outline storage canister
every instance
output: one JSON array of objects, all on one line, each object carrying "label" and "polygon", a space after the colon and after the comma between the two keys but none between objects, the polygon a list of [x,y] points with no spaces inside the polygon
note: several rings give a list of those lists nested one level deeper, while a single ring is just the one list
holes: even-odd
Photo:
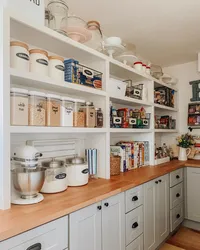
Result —
[{"label": "storage canister", "polygon": [[41,75],[48,76],[48,53],[46,51],[38,49],[33,49],[29,51],[30,55],[30,72],[36,73]]},{"label": "storage canister", "polygon": [[74,127],[85,127],[85,101],[83,100],[78,99],[74,101],[76,102],[75,103],[73,117],[73,123]]},{"label": "storage canister", "polygon": [[48,126],[57,127],[55,126],[60,126],[61,109],[60,100],[61,97],[57,95],[51,94],[47,94],[47,116],[46,125]]},{"label": "storage canister", "polygon": [[143,69],[143,67],[142,62],[135,62],[134,64],[134,68],[137,70],[142,71]]},{"label": "storage canister", "polygon": [[95,127],[100,128],[104,127],[103,126],[103,113],[101,109],[102,108],[95,108]]},{"label": "storage canister", "polygon": [[121,174],[120,173],[120,167],[121,161],[121,157],[116,155],[111,154],[110,159],[110,175],[112,176]]},{"label": "storage canister", "polygon": [[93,102],[86,102],[85,110],[86,116],[85,126],[87,127],[94,128],[95,126],[95,108],[93,104]]},{"label": "storage canister", "polygon": [[11,88],[10,93],[10,110],[11,118],[10,116],[11,124],[12,125],[21,125],[25,126],[28,125],[28,90],[24,89],[15,88]]},{"label": "storage canister", "polygon": [[62,97],[61,100],[62,100],[61,109],[61,126],[73,127],[73,118],[74,108],[75,100],[68,97]]},{"label": "storage canister", "polygon": [[15,68],[20,70],[28,72],[29,70],[29,48],[27,44],[17,41],[11,41],[10,44],[10,64],[11,68]]},{"label": "storage canister", "polygon": [[59,56],[49,56],[49,77],[50,77],[56,80],[61,82],[64,81],[64,58],[63,58]]},{"label": "storage canister", "polygon": [[30,91],[29,94],[29,125],[34,126],[45,126],[46,124],[46,94],[41,92],[34,91]]}]

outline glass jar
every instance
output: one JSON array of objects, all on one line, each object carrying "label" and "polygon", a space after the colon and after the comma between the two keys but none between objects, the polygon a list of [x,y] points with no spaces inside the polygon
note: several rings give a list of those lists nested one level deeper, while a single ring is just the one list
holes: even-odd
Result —
[{"label": "glass jar", "polygon": [[74,100],[68,97],[62,97],[61,100],[62,100],[61,109],[61,126],[73,127],[73,121],[74,105],[75,104]]},{"label": "glass jar", "polygon": [[73,117],[73,126],[76,127],[85,127],[85,101],[83,100],[75,100],[75,103]]},{"label": "glass jar", "polygon": [[102,37],[102,33],[100,25],[100,23],[96,21],[90,21],[86,23],[88,24],[87,25],[88,31],[89,29],[92,34],[92,39],[84,44],[87,45],[87,46],[97,50],[98,49],[100,50],[102,46],[102,41],[103,41]]},{"label": "glass jar", "polygon": [[46,125],[51,127],[56,127],[60,126],[60,122],[61,112],[60,107],[61,105],[60,100],[60,96],[52,94],[47,94],[47,116]]},{"label": "glass jar", "polygon": [[100,128],[104,127],[103,126],[103,114],[101,108],[95,108],[95,127]]},{"label": "glass jar", "polygon": [[10,93],[10,119],[11,125],[20,125],[27,126],[28,124],[28,90],[24,89],[16,88],[11,88]]},{"label": "glass jar", "polygon": [[50,13],[49,16],[49,28],[50,28],[66,36],[67,36],[66,30],[67,26],[68,8],[68,7],[65,2],[66,1],[60,0],[50,0],[50,1],[47,7]]},{"label": "glass jar", "polygon": [[86,102],[85,109],[86,118],[85,125],[87,127],[94,128],[95,126],[95,108],[93,104],[93,102]]},{"label": "glass jar", "polygon": [[46,94],[41,92],[34,91],[30,91],[29,94],[29,125],[32,126],[45,126],[46,124]]}]

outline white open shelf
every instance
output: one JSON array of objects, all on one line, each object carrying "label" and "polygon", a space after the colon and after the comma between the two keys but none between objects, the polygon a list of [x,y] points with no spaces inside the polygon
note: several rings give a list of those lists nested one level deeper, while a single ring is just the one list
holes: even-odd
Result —
[{"label": "white open shelf", "polygon": [[128,97],[124,96],[126,97],[118,97],[110,96],[110,100],[115,103],[120,104],[127,105],[131,106],[132,105],[150,106],[152,106],[152,102],[151,104],[150,102],[141,100]]},{"label": "white open shelf", "polygon": [[167,106],[154,103],[153,106],[154,104],[155,109],[169,110],[170,111],[178,112],[178,109],[176,108],[169,107]]},{"label": "white open shelf", "polygon": [[159,133],[176,133],[179,131],[176,129],[154,129],[154,132]]},{"label": "white open shelf", "polygon": [[161,81],[154,78],[152,78],[154,81],[154,86],[157,87],[162,87],[163,86],[169,88],[173,90],[178,91],[178,89],[173,85],[167,84]]},{"label": "white open shelf", "polygon": [[110,132],[113,133],[150,133],[154,131],[150,129],[139,129],[135,128],[137,129],[127,128],[110,128]]}]

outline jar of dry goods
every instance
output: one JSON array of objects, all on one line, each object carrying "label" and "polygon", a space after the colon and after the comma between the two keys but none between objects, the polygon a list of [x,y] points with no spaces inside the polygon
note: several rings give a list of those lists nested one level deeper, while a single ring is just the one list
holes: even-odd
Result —
[{"label": "jar of dry goods", "polygon": [[100,128],[104,127],[103,126],[103,114],[101,108],[95,108],[95,127]]},{"label": "jar of dry goods", "polygon": [[62,97],[61,100],[62,100],[61,109],[61,126],[73,127],[73,120],[74,106],[75,100],[68,97]]},{"label": "jar of dry goods", "polygon": [[86,102],[85,107],[86,119],[85,126],[87,127],[94,128],[95,126],[95,108],[93,104],[93,102]]},{"label": "jar of dry goods", "polygon": [[29,125],[34,126],[45,126],[46,124],[46,94],[41,92],[34,91],[30,91],[29,94]]},{"label": "jar of dry goods", "polygon": [[73,126],[76,127],[85,127],[85,101],[83,100],[75,100],[75,103],[73,117]]},{"label": "jar of dry goods", "polygon": [[21,125],[25,126],[28,125],[28,90],[24,89],[15,88],[11,88],[10,93],[10,110],[11,118],[10,116],[11,125]]},{"label": "jar of dry goods", "polygon": [[17,69],[28,72],[29,70],[29,48],[27,44],[17,41],[11,41],[10,44],[10,66]]},{"label": "jar of dry goods", "polygon": [[46,51],[38,49],[33,49],[29,51],[30,55],[30,72],[36,73],[42,75],[48,76],[48,53]]},{"label": "jar of dry goods", "polygon": [[46,125],[52,127],[60,126],[61,108],[60,96],[52,94],[47,94],[47,116]]},{"label": "jar of dry goods", "polygon": [[50,77],[60,82],[64,81],[64,58],[63,58],[59,56],[49,56],[49,77]]},{"label": "jar of dry goods", "polygon": [[110,159],[110,175],[112,176],[121,174],[120,173],[120,169],[121,157],[116,155],[111,154]]}]

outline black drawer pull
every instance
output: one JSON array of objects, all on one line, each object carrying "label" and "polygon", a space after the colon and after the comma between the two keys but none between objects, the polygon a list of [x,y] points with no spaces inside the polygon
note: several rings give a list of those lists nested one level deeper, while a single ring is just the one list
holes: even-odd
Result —
[{"label": "black drawer pull", "polygon": [[132,201],[137,201],[138,200],[138,196],[134,196],[132,199]]},{"label": "black drawer pull", "polygon": [[181,196],[180,195],[178,192],[176,195],[177,198]]},{"label": "black drawer pull", "polygon": [[133,223],[132,228],[134,229],[138,227],[139,226],[138,222],[134,222],[136,223]]},{"label": "black drawer pull", "polygon": [[108,207],[109,205],[109,203],[105,203],[104,206]]},{"label": "black drawer pull", "polygon": [[162,182],[161,178],[159,181],[160,182]]},{"label": "black drawer pull", "polygon": [[42,248],[42,247],[41,243],[37,243],[27,248],[27,250],[41,250]]},{"label": "black drawer pull", "polygon": [[98,207],[97,205],[97,209],[100,210],[102,209],[102,206],[99,205]]},{"label": "black drawer pull", "polygon": [[176,179],[179,179],[181,177],[178,175],[176,175]]},{"label": "black drawer pull", "polygon": [[177,214],[176,217],[177,219],[180,218],[180,214]]},{"label": "black drawer pull", "polygon": [[155,181],[156,184],[158,184],[158,181]]}]

